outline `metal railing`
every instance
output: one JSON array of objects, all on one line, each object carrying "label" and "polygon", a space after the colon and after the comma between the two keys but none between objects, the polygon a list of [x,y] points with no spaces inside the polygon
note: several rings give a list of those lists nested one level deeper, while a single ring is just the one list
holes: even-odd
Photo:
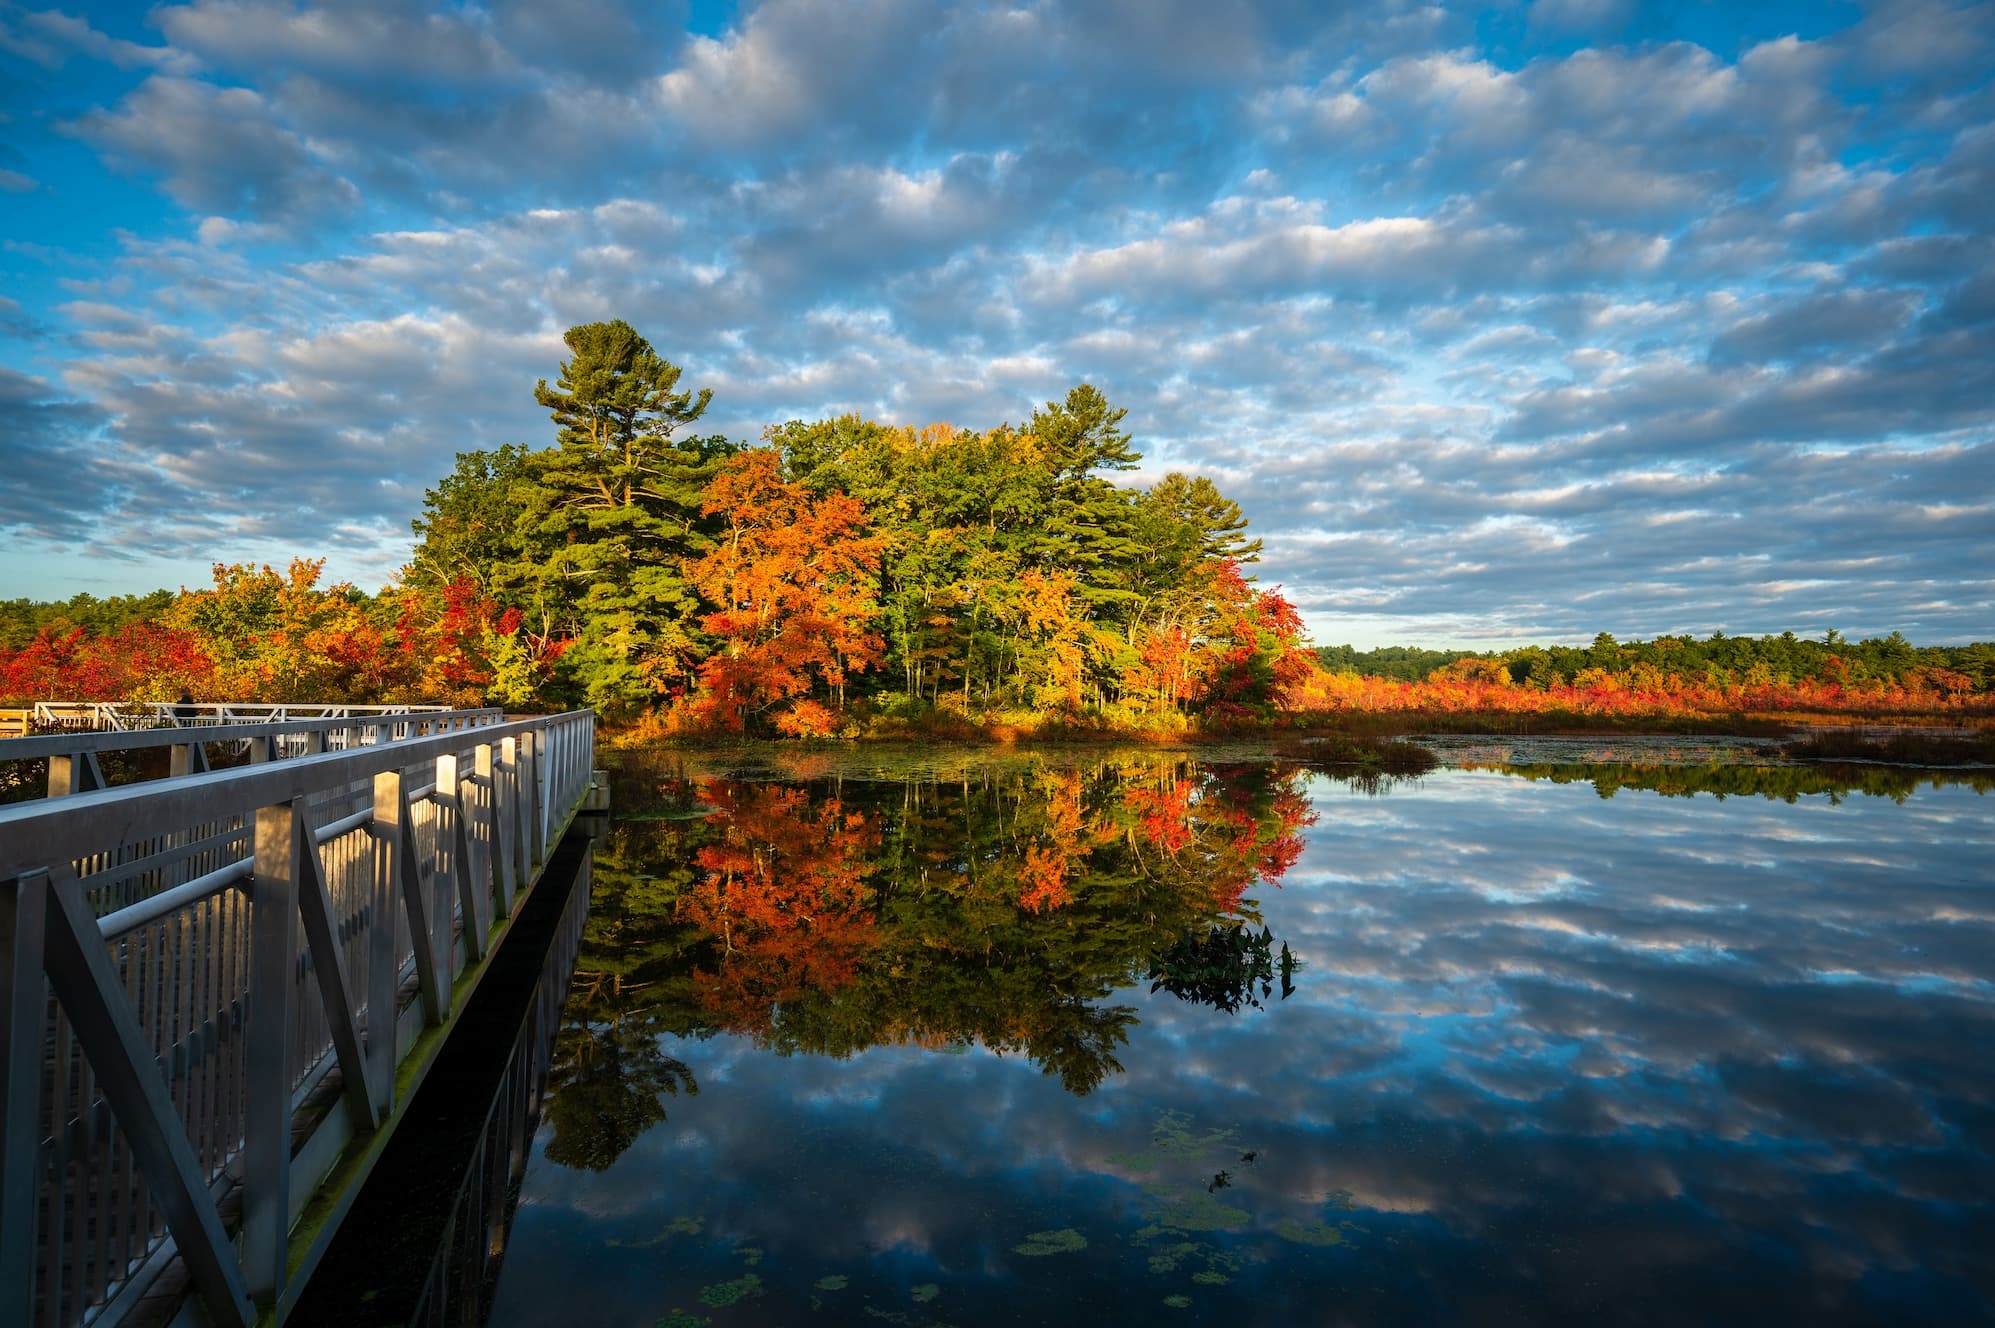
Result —
[{"label": "metal railing", "polygon": [[70,728],[88,731],[119,731],[199,725],[281,722],[289,720],[330,719],[421,714],[452,709],[445,705],[415,704],[340,704],[46,701],[34,703],[29,712],[34,726],[42,728]]},{"label": "metal railing", "polygon": [[[366,711],[365,715],[336,715],[270,720],[225,718],[198,725],[188,721],[157,726],[111,729],[73,728],[21,737],[0,738],[0,761],[48,759],[47,795],[53,797],[107,787],[100,758],[104,753],[169,748],[171,776],[205,772],[210,766],[206,749],[214,744],[258,762],[490,726],[504,722],[504,713],[496,708],[322,707]],[[266,710],[303,710],[311,707],[260,707]]]},{"label": "metal railing", "polygon": [[244,1325],[288,1305],[297,1269],[311,1265],[368,1134],[386,1126],[433,1053],[438,1028],[589,788],[594,714],[588,711],[477,727],[0,808],[0,1324],[116,1324],[145,1299],[160,1271],[177,1261],[214,1323]]}]

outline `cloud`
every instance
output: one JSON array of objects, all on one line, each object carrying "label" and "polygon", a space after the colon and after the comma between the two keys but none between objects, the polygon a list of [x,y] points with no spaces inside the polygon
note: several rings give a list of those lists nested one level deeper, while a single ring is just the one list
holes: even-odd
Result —
[{"label": "cloud", "polygon": [[19,12],[16,16],[0,15],[0,50],[8,50],[54,71],[62,68],[73,55],[109,63],[122,70],[149,69],[178,74],[191,72],[199,64],[190,54],[170,46],[154,47],[114,38],[94,28],[86,18],[51,10]]},{"label": "cloud", "polygon": [[[126,238],[108,263],[15,254],[59,274],[72,312],[33,302],[21,317],[68,327],[56,369],[69,392],[107,412],[116,454],[161,495],[209,493],[212,473],[240,480],[203,539],[282,529],[247,514],[306,489],[341,513],[343,543],[371,569],[394,566],[421,491],[462,447],[546,436],[525,386],[553,369],[570,323],[627,317],[717,396],[710,424],[745,439],[781,419],[855,410],[906,423],[1014,421],[1085,377],[1128,408],[1153,477],[1172,467],[1214,474],[1269,541],[1264,571],[1306,605],[1315,632],[1590,636],[1600,628],[1771,630],[1831,618],[1843,629],[1986,635],[1989,541],[1976,528],[1991,439],[1991,364],[1988,83],[1943,48],[1972,42],[1969,11],[1901,6],[1791,34],[1744,15],[1729,42],[1683,42],[1642,15],[1541,11],[1512,23],[1510,46],[1421,6],[1194,5],[1165,24],[1112,0],[1014,8],[770,0],[707,37],[607,0],[553,28],[530,7],[308,6],[202,2],[157,11],[157,26],[207,73],[157,72],[71,129],[119,168],[156,181],[188,214]],[[118,538],[163,548],[185,533],[169,502],[146,500]],[[341,449],[388,471],[377,489],[334,493],[318,459]]]},{"label": "cloud", "polygon": [[129,95],[115,111],[92,111],[76,121],[73,131],[122,167],[163,175],[165,189],[181,204],[200,213],[243,213],[259,219],[303,218],[352,207],[360,200],[353,186],[327,168],[304,138],[277,122],[263,96],[247,88],[221,88],[188,79],[154,76]]},{"label": "cloud", "polygon": [[[106,413],[93,403],[65,396],[43,380],[0,366],[0,457],[4,457],[9,481],[0,488],[0,526],[18,540],[61,544],[88,538],[96,519],[115,503],[114,496],[101,486],[104,478],[97,464],[96,434],[108,423]],[[0,314],[10,313],[8,300],[0,306]]]}]

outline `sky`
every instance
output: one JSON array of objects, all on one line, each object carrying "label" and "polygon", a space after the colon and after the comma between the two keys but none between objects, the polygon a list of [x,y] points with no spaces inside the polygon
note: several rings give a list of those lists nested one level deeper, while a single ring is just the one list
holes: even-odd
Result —
[{"label": "sky", "polygon": [[1462,8],[1389,0],[1046,0],[1018,5],[879,0],[324,5],[241,0],[47,10],[0,0],[0,599],[205,586],[212,563],[326,557],[328,577],[377,588],[406,560],[423,495],[465,450],[554,440],[532,385],[557,373],[568,326],[623,317],[715,399],[701,428],[752,441],[770,424],[855,411],[887,422],[992,427],[1088,381],[1124,409],[1150,481],[1174,469],[1212,476],[1267,542],[1259,576],[1283,587],[1321,643],[1483,646],[1691,632],[1905,635],[1925,643],[1995,637],[1995,4],[1544,0]]}]

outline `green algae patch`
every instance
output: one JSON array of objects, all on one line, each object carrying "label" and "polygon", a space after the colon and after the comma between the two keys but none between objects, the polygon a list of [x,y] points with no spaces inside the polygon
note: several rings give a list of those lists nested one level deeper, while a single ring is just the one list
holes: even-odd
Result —
[{"label": "green algae patch", "polygon": [[749,1298],[761,1295],[763,1291],[763,1281],[757,1273],[747,1273],[743,1277],[701,1288],[700,1297],[702,1303],[715,1308],[727,1307]]},{"label": "green algae patch", "polygon": [[1035,1257],[1074,1252],[1087,1248],[1087,1239],[1079,1232],[1070,1228],[1030,1233],[1025,1242],[1013,1247],[1015,1253]]},{"label": "green algae patch", "polygon": [[1244,1227],[1250,1220],[1249,1212],[1224,1203],[1203,1190],[1193,1190],[1188,1194],[1182,1194],[1162,1204],[1153,1215],[1156,1225],[1171,1231],[1190,1232],[1229,1230]]},{"label": "green algae patch", "polygon": [[844,1290],[849,1284],[849,1276],[840,1274],[834,1274],[819,1279],[812,1285],[816,1291],[832,1292]]},{"label": "green algae patch", "polygon": [[1163,1298],[1162,1302],[1165,1306],[1176,1309],[1189,1308],[1192,1302],[1190,1297],[1180,1294]]},{"label": "green algae patch", "polygon": [[704,1328],[712,1323],[711,1318],[692,1314],[675,1308],[665,1316],[656,1320],[655,1328]]}]

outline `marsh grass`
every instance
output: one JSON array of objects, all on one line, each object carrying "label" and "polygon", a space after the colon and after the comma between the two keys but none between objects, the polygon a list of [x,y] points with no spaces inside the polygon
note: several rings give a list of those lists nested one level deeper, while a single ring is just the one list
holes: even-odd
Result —
[{"label": "marsh grass", "polygon": [[1858,729],[1825,729],[1781,746],[1780,754],[1789,760],[1832,763],[1877,763],[1922,767],[1995,766],[1995,730],[1985,730],[1970,735],[1954,734],[1902,733],[1877,734]]}]

